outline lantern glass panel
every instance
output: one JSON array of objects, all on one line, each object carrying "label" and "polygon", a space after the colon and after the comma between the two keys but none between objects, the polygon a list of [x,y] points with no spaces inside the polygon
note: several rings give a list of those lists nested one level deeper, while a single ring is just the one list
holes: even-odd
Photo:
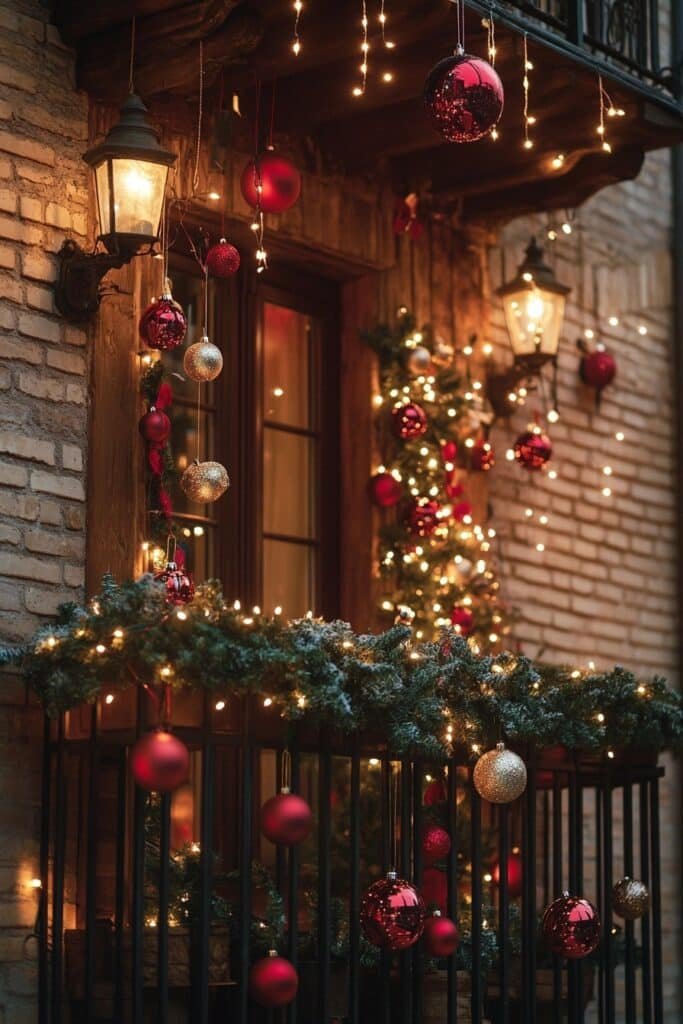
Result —
[{"label": "lantern glass panel", "polygon": [[114,198],[115,224],[113,228],[117,234],[130,234],[148,237],[151,241],[157,237],[168,170],[166,165],[127,158],[113,158],[112,163]]},{"label": "lantern glass panel", "polygon": [[503,299],[505,315],[513,352],[516,357],[535,355],[555,356],[558,349],[565,305],[565,296],[536,285],[507,294]]},{"label": "lantern glass panel", "polygon": [[96,167],[95,176],[100,229],[100,235],[110,235],[114,230],[114,226],[111,222],[111,202],[109,182],[109,161],[106,160]]}]

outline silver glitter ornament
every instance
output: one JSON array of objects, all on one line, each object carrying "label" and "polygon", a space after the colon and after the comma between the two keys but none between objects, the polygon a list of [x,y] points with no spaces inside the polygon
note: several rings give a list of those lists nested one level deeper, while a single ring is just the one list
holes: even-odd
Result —
[{"label": "silver glitter ornament", "polygon": [[201,462],[197,460],[186,469],[180,481],[181,488],[189,500],[201,504],[213,502],[222,496],[228,488],[230,483],[227,471],[220,463],[212,461]]},{"label": "silver glitter ornament", "polygon": [[418,346],[411,350],[407,360],[409,371],[414,375],[426,374],[433,370],[431,354],[427,348],[423,346]]},{"label": "silver glitter ornament", "polygon": [[649,911],[650,905],[650,894],[647,886],[642,882],[625,876],[614,884],[612,892],[612,905],[615,913],[626,920],[632,921],[641,917]]},{"label": "silver glitter ornament", "polygon": [[524,792],[527,782],[527,771],[523,760],[515,753],[506,749],[504,743],[498,743],[495,749],[484,753],[478,760],[474,768],[474,785],[480,796],[491,803],[504,804],[512,802]]},{"label": "silver glitter ornament", "polygon": [[219,348],[210,341],[205,334],[201,339],[186,350],[183,363],[184,370],[187,376],[195,382],[202,383],[213,381],[219,376],[223,367],[223,357]]}]

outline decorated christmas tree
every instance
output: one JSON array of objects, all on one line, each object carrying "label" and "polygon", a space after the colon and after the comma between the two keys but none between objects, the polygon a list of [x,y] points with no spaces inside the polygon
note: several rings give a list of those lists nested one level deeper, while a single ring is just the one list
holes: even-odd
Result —
[{"label": "decorated christmas tree", "polygon": [[[494,645],[507,630],[505,611],[498,600],[499,584],[493,563],[492,542],[496,531],[475,522],[472,502],[468,499],[467,484],[470,474],[490,471],[495,459],[488,437],[489,415],[482,397],[480,383],[469,378],[469,357],[463,377],[455,369],[455,350],[427,325],[417,331],[414,320],[403,307],[394,329],[382,324],[363,337],[379,356],[380,392],[375,396],[378,453],[381,461],[370,483],[374,503],[387,512],[380,532],[379,567],[382,583],[381,610],[398,621],[414,625],[416,638],[434,639],[444,626],[453,626],[462,635],[483,646]],[[473,352],[471,343],[465,350],[466,357]]]}]

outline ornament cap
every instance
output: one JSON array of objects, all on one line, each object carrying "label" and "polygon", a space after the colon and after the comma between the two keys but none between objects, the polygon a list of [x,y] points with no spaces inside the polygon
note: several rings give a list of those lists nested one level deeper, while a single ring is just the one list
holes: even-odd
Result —
[{"label": "ornament cap", "polygon": [[268,954],[267,954],[269,958],[275,958],[279,955],[278,954],[277,950],[273,949],[269,949]]},{"label": "ornament cap", "polygon": [[430,915],[434,918],[440,918],[442,915],[441,911],[438,909],[434,909]]},{"label": "ornament cap", "polygon": [[500,752],[504,751],[506,749],[505,746],[504,742],[500,741],[496,744],[496,750]]},{"label": "ornament cap", "polygon": [[387,872],[386,877],[387,881],[396,881],[397,877],[397,873],[395,869],[392,869]]},{"label": "ornament cap", "polygon": [[280,794],[287,795],[291,793],[290,787],[286,786],[282,786],[280,790]]}]

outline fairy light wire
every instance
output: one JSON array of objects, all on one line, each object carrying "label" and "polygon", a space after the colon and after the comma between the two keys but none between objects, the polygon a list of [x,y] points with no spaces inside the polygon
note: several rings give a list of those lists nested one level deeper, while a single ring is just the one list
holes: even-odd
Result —
[{"label": "fairy light wire", "polygon": [[292,51],[296,57],[301,53],[301,41],[299,31],[300,20],[303,8],[302,0],[294,0],[294,5],[295,17],[293,33]]},{"label": "fairy light wire", "polygon": [[523,121],[524,135],[523,148],[528,149],[533,148],[534,143],[530,136],[529,129],[535,122],[535,117],[529,114],[529,105],[530,83],[529,72],[533,69],[533,65],[528,56],[528,42],[527,33],[523,34],[523,77],[522,81],[524,98],[523,115]]}]

